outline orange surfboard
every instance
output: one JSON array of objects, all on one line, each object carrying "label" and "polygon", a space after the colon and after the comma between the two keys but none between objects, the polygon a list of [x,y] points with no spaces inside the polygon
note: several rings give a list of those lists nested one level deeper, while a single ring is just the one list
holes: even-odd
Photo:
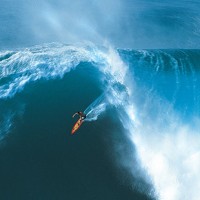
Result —
[{"label": "orange surfboard", "polygon": [[75,124],[72,129],[71,134],[74,134],[80,127],[83,122],[83,120],[79,119]]}]

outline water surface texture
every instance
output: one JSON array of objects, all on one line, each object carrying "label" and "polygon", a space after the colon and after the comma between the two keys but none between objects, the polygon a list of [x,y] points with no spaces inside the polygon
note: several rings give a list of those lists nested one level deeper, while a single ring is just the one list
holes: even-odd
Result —
[{"label": "water surface texture", "polygon": [[[141,1],[136,0],[130,1],[97,1],[93,0],[83,1],[29,1],[21,0],[17,3],[13,0],[1,0],[0,5],[0,199],[5,200],[50,199],[85,200],[198,200],[200,196],[200,54],[199,46],[200,21],[200,6],[198,1]],[[78,131],[73,135],[69,134],[76,120],[71,116],[78,111],[83,111],[87,114],[87,118]]]}]

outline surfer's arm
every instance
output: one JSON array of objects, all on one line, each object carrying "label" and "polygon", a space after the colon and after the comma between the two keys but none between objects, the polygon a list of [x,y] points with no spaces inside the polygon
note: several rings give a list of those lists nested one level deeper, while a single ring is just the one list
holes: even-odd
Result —
[{"label": "surfer's arm", "polygon": [[78,115],[78,112],[77,112],[72,116],[74,119],[75,115]]}]

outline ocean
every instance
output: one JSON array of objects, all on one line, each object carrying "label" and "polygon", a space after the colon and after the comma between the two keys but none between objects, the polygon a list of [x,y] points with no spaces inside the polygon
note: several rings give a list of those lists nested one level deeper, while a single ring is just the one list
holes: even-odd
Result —
[{"label": "ocean", "polygon": [[[199,199],[200,180],[200,137],[199,133],[200,123],[200,50],[190,49],[159,49],[153,50],[120,49],[107,45],[101,46],[90,43],[71,45],[60,43],[48,43],[31,47],[0,51],[0,192],[1,200],[22,199],[65,199],[70,200],[83,199],[125,200],[176,199]],[[71,130],[77,119],[71,116],[78,111],[84,111],[87,115],[86,120],[75,134],[71,136]]]}]

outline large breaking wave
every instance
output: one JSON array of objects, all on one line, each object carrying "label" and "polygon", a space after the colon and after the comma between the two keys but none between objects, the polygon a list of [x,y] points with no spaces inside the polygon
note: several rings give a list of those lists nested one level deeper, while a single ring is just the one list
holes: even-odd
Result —
[{"label": "large breaking wave", "polygon": [[[138,163],[144,180],[148,183],[152,184],[152,190],[144,190],[138,186],[138,190],[148,193],[149,196],[159,199],[173,200],[182,199],[198,199],[200,188],[200,137],[199,133],[200,123],[199,118],[200,114],[199,71],[199,56],[200,52],[197,50],[144,50],[140,51],[132,50],[115,50],[110,47],[98,47],[91,44],[77,45],[48,44],[41,46],[13,51],[6,51],[0,52],[0,106],[2,110],[0,117],[0,137],[1,141],[12,130],[12,120],[15,115],[19,115],[21,108],[3,108],[5,103],[16,96],[19,93],[30,83],[40,80],[61,79],[65,74],[70,72],[83,62],[87,62],[97,69],[99,74],[97,77],[100,81],[103,92],[101,96],[91,103],[85,111],[88,115],[87,120],[90,121],[97,120],[99,116],[105,112],[111,107],[117,111],[119,119],[124,128],[124,134],[129,138],[136,150],[138,159]],[[127,167],[136,179],[138,175],[135,170],[132,160],[125,159],[126,155],[122,154],[120,160],[122,165]]]}]

